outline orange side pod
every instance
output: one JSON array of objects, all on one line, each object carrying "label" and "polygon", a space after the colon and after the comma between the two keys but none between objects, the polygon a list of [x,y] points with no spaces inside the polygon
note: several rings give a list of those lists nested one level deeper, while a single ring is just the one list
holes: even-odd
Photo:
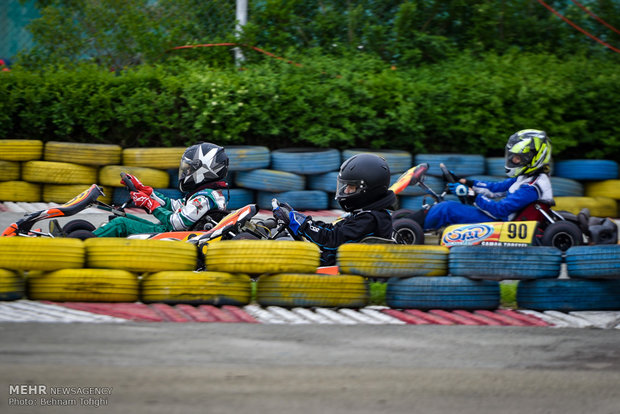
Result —
[{"label": "orange side pod", "polygon": [[3,231],[1,237],[6,237],[17,236],[17,230],[18,228],[17,223],[13,223]]}]

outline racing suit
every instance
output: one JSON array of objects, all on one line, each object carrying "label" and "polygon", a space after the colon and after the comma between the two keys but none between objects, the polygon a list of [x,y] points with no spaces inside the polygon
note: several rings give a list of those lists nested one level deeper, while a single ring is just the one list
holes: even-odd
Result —
[{"label": "racing suit", "polygon": [[[424,223],[424,230],[434,230],[452,224],[458,224],[477,223],[491,221],[511,221],[517,213],[533,202],[539,201],[550,205],[554,205],[551,181],[547,174],[542,173],[537,175],[513,177],[500,182],[492,182],[473,180],[473,190],[475,194],[473,205],[468,205],[455,201],[445,201],[434,205],[427,211]],[[498,201],[491,200],[497,198],[503,198]]]},{"label": "racing suit", "polygon": [[155,191],[149,196],[161,205],[153,210],[153,214],[161,223],[156,223],[131,215],[115,218],[93,232],[97,237],[126,237],[131,234],[150,233],[158,233],[172,231],[182,231],[187,230],[210,210],[216,209],[225,210],[226,206],[226,201],[220,190],[215,189],[203,188],[186,196],[182,199],[171,199]]},{"label": "racing suit", "polygon": [[367,206],[363,209],[355,210],[343,218],[331,223],[316,221],[309,216],[299,228],[297,234],[300,234],[310,241],[318,245],[321,251],[321,266],[328,266],[336,263],[336,255],[338,247],[345,243],[358,242],[369,236],[391,239],[393,231],[391,215],[388,210],[396,200],[394,193],[390,191],[385,197]]}]

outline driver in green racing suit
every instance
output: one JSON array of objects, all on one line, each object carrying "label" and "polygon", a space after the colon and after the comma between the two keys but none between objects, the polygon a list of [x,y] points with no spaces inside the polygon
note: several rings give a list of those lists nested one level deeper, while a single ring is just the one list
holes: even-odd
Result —
[{"label": "driver in green racing suit", "polygon": [[156,223],[134,216],[116,218],[93,231],[95,237],[126,237],[131,234],[148,233],[158,233],[172,231],[182,231],[191,229],[206,213],[215,209],[225,211],[226,207],[226,201],[220,190],[228,187],[224,180],[227,174],[229,160],[223,148],[214,144],[202,142],[187,148],[182,157],[179,170],[179,188],[186,196],[181,199],[171,199],[155,191],[151,187],[143,185],[135,176],[127,175],[137,191],[131,191],[130,195],[136,207],[142,207],[158,219],[160,223]]}]

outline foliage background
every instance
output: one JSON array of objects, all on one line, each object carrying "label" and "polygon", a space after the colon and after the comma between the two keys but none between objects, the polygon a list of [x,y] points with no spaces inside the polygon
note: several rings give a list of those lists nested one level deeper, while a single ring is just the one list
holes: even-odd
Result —
[{"label": "foliage background", "polygon": [[[37,46],[21,54],[11,72],[0,72],[0,138],[16,138],[115,143],[125,146],[176,146],[204,140],[225,144],[259,144],[274,148],[293,146],[396,148],[415,152],[456,152],[501,155],[508,135],[522,128],[543,128],[552,137],[555,155],[565,158],[620,158],[620,127],[617,122],[620,97],[619,54],[601,46],[557,18],[535,0],[380,0],[345,1],[325,0],[250,0],[250,21],[236,39],[229,1],[171,0],[37,0],[42,17],[30,25]],[[558,11],[610,44],[620,45],[620,36],[591,18],[573,2],[549,1]],[[172,50],[175,45],[236,42],[259,47],[297,63],[293,65],[244,47],[243,67],[235,64],[231,46]],[[583,1],[585,5],[612,26],[620,27],[620,3],[611,0]]]}]

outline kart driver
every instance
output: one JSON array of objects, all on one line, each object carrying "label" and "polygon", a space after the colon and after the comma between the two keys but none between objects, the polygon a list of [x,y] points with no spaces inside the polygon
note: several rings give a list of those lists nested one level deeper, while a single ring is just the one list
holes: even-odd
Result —
[{"label": "kart driver", "polygon": [[349,214],[342,219],[330,224],[313,220],[311,216],[306,216],[294,210],[287,203],[281,203],[273,209],[273,215],[280,222],[284,222],[295,235],[301,235],[310,241],[318,245],[321,250],[321,266],[335,265],[337,249],[341,244],[352,242],[358,242],[369,236],[373,236],[388,239],[392,237],[393,230],[391,216],[389,210],[396,200],[395,194],[389,189],[390,183],[390,171],[387,162],[381,157],[375,154],[363,153],[355,155],[348,159],[341,165],[337,179],[337,189],[335,197],[342,209]]},{"label": "kart driver", "polygon": [[[544,131],[532,129],[525,129],[517,132],[509,137],[505,150],[505,170],[509,178],[500,182],[491,182],[476,180],[469,180],[452,175],[455,182],[448,184],[448,191],[462,197],[466,197],[468,204],[455,201],[443,201],[413,214],[411,218],[418,222],[426,230],[435,230],[448,225],[513,220],[519,212],[536,201],[549,205],[554,205],[551,182],[548,175],[552,149],[550,140]],[[498,202],[492,199],[501,198]]]},{"label": "kart driver", "polygon": [[186,195],[181,199],[171,199],[155,191],[151,187],[143,185],[136,177],[127,174],[137,191],[131,191],[130,195],[135,205],[144,208],[161,222],[155,223],[135,216],[115,218],[93,232],[96,237],[126,237],[131,234],[146,233],[158,233],[172,231],[182,231],[191,229],[206,213],[215,209],[225,211],[226,201],[220,190],[227,187],[225,180],[228,170],[229,159],[223,148],[214,144],[202,142],[191,146],[186,149],[181,159],[178,176],[179,180],[179,189]]}]

